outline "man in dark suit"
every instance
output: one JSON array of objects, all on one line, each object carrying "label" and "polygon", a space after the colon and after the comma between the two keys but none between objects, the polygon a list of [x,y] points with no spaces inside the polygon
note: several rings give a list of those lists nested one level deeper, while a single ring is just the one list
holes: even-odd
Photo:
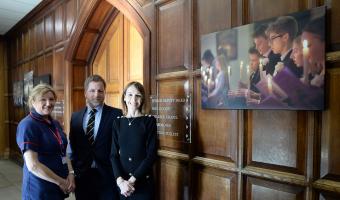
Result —
[{"label": "man in dark suit", "polygon": [[265,32],[268,26],[264,24],[260,24],[255,30],[252,36],[255,44],[255,46],[258,51],[263,57],[263,70],[267,72],[265,73],[273,75],[275,68],[275,66],[280,59],[280,55],[276,54],[272,51],[269,43],[268,38]]},{"label": "man in dark suit", "polygon": [[118,192],[116,187],[111,164],[110,161],[110,154],[112,139],[112,128],[113,120],[122,115],[122,111],[104,104],[106,84],[102,77],[98,75],[92,75],[87,78],[84,84],[86,103],[86,107],[79,111],[72,114],[71,120],[69,137],[70,143],[70,155],[76,176],[76,188],[75,193],[76,199],[85,200],[94,200],[92,199],[107,200],[118,199]]}]

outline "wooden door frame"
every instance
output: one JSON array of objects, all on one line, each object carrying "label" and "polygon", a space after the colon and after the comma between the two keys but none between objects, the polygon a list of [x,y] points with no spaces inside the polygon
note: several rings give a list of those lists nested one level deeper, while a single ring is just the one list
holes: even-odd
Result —
[{"label": "wooden door frame", "polygon": [[[151,32],[150,26],[145,21],[145,16],[143,16],[140,5],[133,0],[126,1],[106,0],[88,0],[88,2],[81,8],[78,19],[72,30],[66,50],[65,58],[70,64],[66,66],[65,83],[65,102],[70,102],[65,105],[65,111],[66,119],[69,120],[68,118],[75,109],[80,107],[80,105],[74,105],[73,99],[79,99],[79,90],[84,90],[84,88],[78,85],[74,86],[73,77],[80,77],[80,79],[85,79],[90,74],[92,74],[92,65],[96,54],[109,26],[117,15],[117,10],[125,15],[137,29],[143,39],[143,84],[145,87],[145,92],[148,97],[151,93],[151,77],[152,79],[151,71]],[[104,20],[98,22],[102,28],[97,30],[94,30],[88,25],[100,15],[103,15],[103,12],[107,12],[104,15],[106,16]],[[96,9],[106,4],[106,9],[108,3],[112,5],[112,8],[96,13]],[[86,37],[86,33],[96,34],[95,39],[89,40]],[[84,66],[83,70],[74,70],[74,66]],[[81,61],[77,56],[78,54],[87,55]],[[84,46],[88,48],[84,53]],[[78,91],[78,96],[76,96],[75,91]],[[151,105],[147,105],[148,108]]]}]

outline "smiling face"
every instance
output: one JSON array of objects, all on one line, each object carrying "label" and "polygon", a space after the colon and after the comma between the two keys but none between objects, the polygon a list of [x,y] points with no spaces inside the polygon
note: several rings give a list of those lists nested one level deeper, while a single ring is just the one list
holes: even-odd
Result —
[{"label": "smiling face", "polygon": [[51,114],[53,110],[56,100],[56,99],[53,93],[49,91],[50,92],[47,92],[41,96],[39,98],[39,96],[33,100],[32,105],[36,112],[43,116],[47,116]]},{"label": "smiling face", "polygon": [[104,103],[105,95],[105,88],[103,83],[101,82],[97,82],[93,81],[89,83],[86,92],[85,90],[85,95],[86,101],[89,106],[93,108],[103,104]]},{"label": "smiling face", "polygon": [[259,36],[261,37],[258,37],[254,38],[254,40],[255,46],[258,51],[261,55],[263,55],[268,52],[270,48],[269,43],[266,38]]},{"label": "smiling face", "polygon": [[124,101],[127,107],[127,110],[129,111],[133,111],[140,110],[141,112],[141,107],[143,103],[142,101],[143,97],[142,93],[133,85],[129,86],[131,87],[128,87],[125,93],[124,97]]}]

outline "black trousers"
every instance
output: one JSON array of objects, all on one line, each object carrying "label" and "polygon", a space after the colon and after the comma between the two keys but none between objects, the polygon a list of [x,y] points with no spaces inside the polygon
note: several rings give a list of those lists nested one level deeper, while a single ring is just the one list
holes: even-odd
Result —
[{"label": "black trousers", "polygon": [[[119,199],[117,188],[114,181],[114,177],[105,177],[100,174],[98,170],[94,168],[91,168],[81,174],[81,176],[75,178],[76,185],[75,194],[77,200],[114,200]],[[112,180],[109,179],[112,178]]]}]

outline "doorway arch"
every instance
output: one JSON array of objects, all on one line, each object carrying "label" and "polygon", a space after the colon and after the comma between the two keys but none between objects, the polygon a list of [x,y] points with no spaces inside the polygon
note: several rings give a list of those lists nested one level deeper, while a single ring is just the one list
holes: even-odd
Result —
[{"label": "doorway arch", "polygon": [[133,7],[140,5],[137,3],[130,3],[136,0],[124,1],[106,0],[90,0],[85,4],[84,4],[80,11],[78,19],[72,30],[68,45],[66,51],[65,57],[69,62],[66,71],[66,78],[67,82],[65,90],[65,101],[70,103],[65,105],[65,115],[70,116],[71,112],[79,109],[85,105],[83,82],[88,75],[92,73],[91,71],[95,55],[96,55],[108,28],[119,12],[126,16],[136,28],[143,39],[143,82],[146,91],[146,95],[149,95],[151,91],[151,67],[151,53],[150,49],[151,45],[151,34],[150,29],[140,11],[142,9]]}]

